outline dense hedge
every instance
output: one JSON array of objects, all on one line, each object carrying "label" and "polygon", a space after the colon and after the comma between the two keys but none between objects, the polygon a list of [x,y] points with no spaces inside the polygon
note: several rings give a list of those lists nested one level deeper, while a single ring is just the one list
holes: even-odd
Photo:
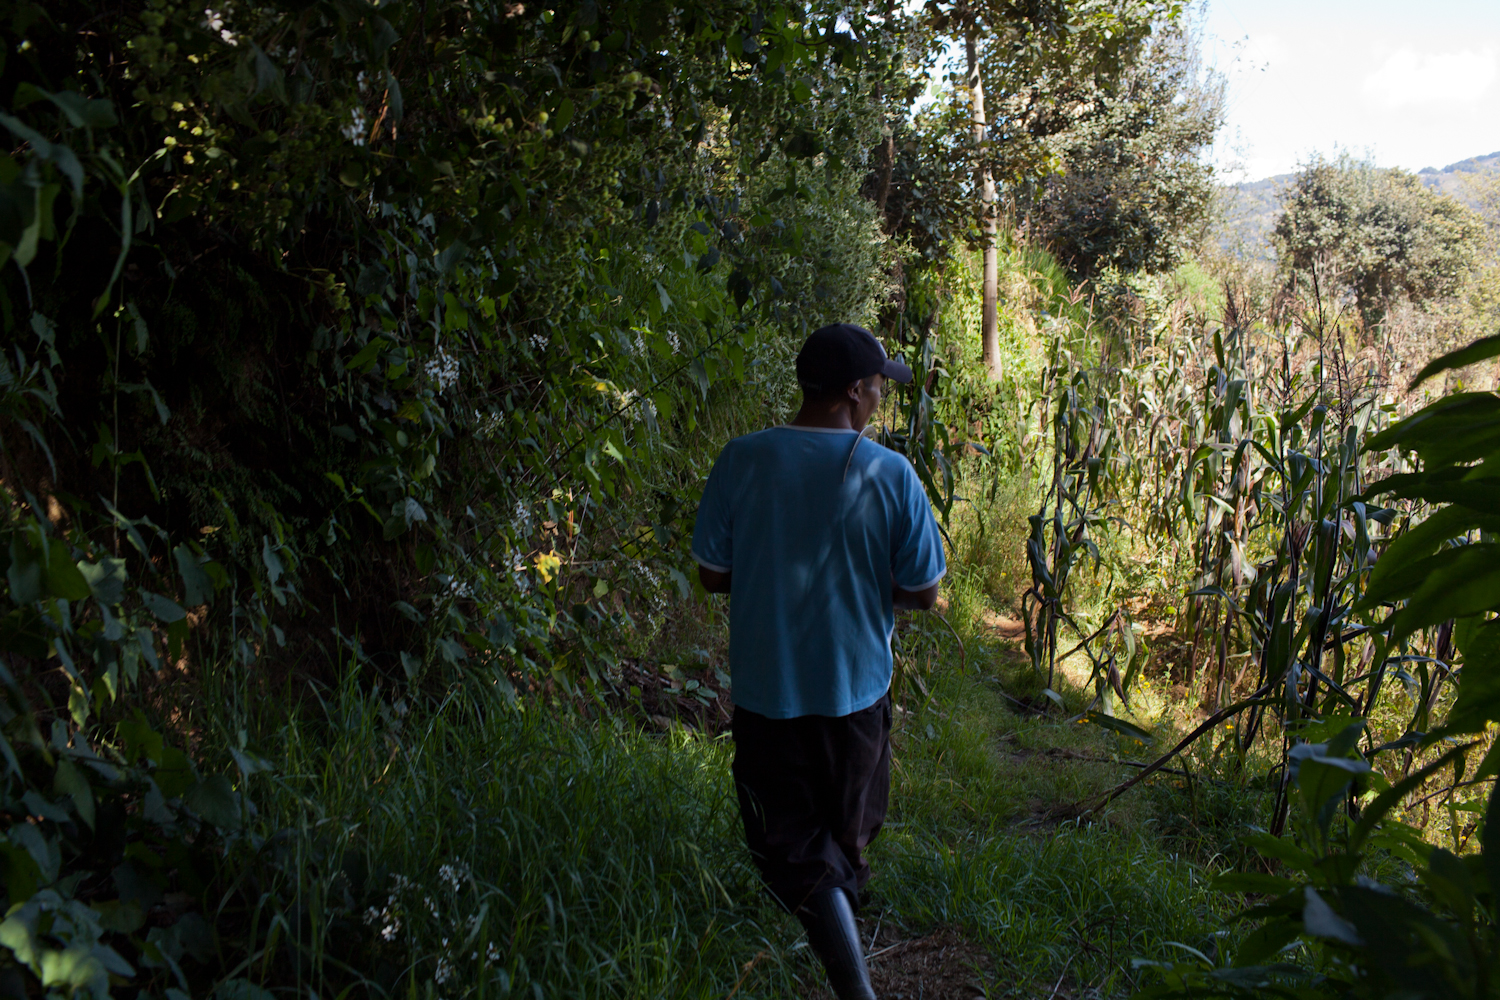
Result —
[{"label": "dense hedge", "polygon": [[0,160],[0,301],[6,338],[0,376],[8,595],[0,628],[6,873],[8,955],[57,992],[130,980],[187,990],[211,982],[202,920],[147,920],[165,894],[186,894],[195,913],[251,888],[226,881],[249,849],[247,780],[264,766],[244,732],[223,732],[194,707],[206,689],[251,701],[350,675],[419,698],[457,683],[502,701],[522,685],[585,700],[605,688],[618,655],[653,636],[666,601],[693,597],[680,552],[712,441],[783,414],[791,395],[784,364],[802,333],[830,318],[875,320],[896,255],[859,190],[883,122],[882,93],[902,93],[899,23],[838,23],[835,10],[749,3],[535,5],[485,2],[188,4],[67,2],[13,4],[0,27],[0,101],[13,152]]}]

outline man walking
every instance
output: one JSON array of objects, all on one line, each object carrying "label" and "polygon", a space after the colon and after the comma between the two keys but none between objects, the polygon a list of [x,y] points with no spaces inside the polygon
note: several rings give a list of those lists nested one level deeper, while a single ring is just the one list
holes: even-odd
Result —
[{"label": "man walking", "polygon": [[862,854],[884,823],[889,791],[893,609],[930,609],[946,568],[941,538],[919,478],[906,458],[864,438],[861,433],[880,402],[883,381],[911,382],[910,368],[889,358],[869,330],[837,323],[812,333],[797,356],[796,373],[805,398],[792,423],[733,439],[717,458],[700,502],[691,549],[707,591],[731,594],[730,656],[735,750],[733,770],[748,846],[772,896],[801,920],[840,1000],[874,1000],[853,914],[870,869]]}]

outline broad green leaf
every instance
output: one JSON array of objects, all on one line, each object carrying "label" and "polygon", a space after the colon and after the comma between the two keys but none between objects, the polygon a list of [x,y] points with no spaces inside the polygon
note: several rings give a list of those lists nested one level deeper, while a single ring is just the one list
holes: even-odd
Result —
[{"label": "broad green leaf", "polygon": [[229,779],[222,775],[213,775],[194,784],[183,797],[184,804],[195,811],[204,819],[222,829],[237,829],[241,822],[240,804]]},{"label": "broad green leaf", "polygon": [[1210,884],[1211,888],[1217,891],[1267,895],[1281,895],[1295,888],[1297,883],[1282,877],[1256,872],[1229,872],[1216,876]]},{"label": "broad green leaf", "polygon": [[1483,732],[1486,722],[1500,721],[1500,621],[1489,621],[1464,631],[1464,640],[1460,648],[1463,655],[1463,666],[1458,681],[1458,694],[1443,727],[1443,732],[1458,733]]},{"label": "broad green leaf", "polygon": [[6,574],[12,601],[19,605],[32,604],[41,598],[45,567],[39,551],[31,545],[32,532],[21,532],[14,537],[9,546],[10,564]]},{"label": "broad green leaf", "polygon": [[99,923],[102,929],[111,932],[125,934],[133,934],[145,925],[145,914],[141,907],[132,902],[120,900],[113,900],[105,902],[94,902],[91,907],[99,914]]},{"label": "broad green leaf", "polygon": [[15,609],[0,619],[0,649],[38,660],[46,657],[50,649],[50,635],[41,618],[34,608],[28,606]]},{"label": "broad green leaf", "polygon": [[1366,451],[1380,451],[1396,447],[1417,451],[1429,470],[1459,462],[1471,461],[1492,453],[1500,446],[1500,397],[1493,393],[1458,393],[1444,397],[1370,439],[1366,446]]},{"label": "broad green leaf", "polygon": [[78,568],[71,559],[67,544],[60,539],[51,539],[49,546],[49,558],[47,568],[47,578],[48,590],[53,596],[72,601],[82,600],[90,596],[90,587]]},{"label": "broad green leaf", "polygon": [[153,773],[153,777],[163,796],[167,798],[179,798],[195,784],[195,778],[190,760],[183,752],[169,745],[164,745],[161,750],[161,759],[157,768]]},{"label": "broad green leaf", "polygon": [[156,618],[164,623],[169,624],[183,620],[186,615],[185,610],[173,600],[143,589],[139,593],[145,606]]},{"label": "broad green leaf", "polygon": [[1248,843],[1264,856],[1283,861],[1295,869],[1301,871],[1312,871],[1316,865],[1316,860],[1313,855],[1295,845],[1292,841],[1276,837],[1263,831],[1255,831],[1246,838]]},{"label": "broad green leaf", "polygon": [[183,583],[183,598],[188,607],[194,607],[208,603],[213,598],[214,588],[212,581],[200,565],[195,554],[186,544],[179,543],[173,550],[173,556]]},{"label": "broad green leaf", "polygon": [[1408,390],[1414,390],[1429,378],[1443,371],[1465,367],[1500,355],[1500,333],[1487,337],[1481,338],[1468,345],[1445,354],[1428,363],[1409,383]]},{"label": "broad green leaf", "polygon": [[1363,940],[1352,923],[1337,914],[1312,886],[1307,886],[1304,891],[1306,900],[1303,912],[1303,924],[1305,932],[1314,936],[1332,939],[1342,943],[1357,946],[1363,944]]},{"label": "broad green leaf", "polygon": [[274,1000],[274,995],[262,988],[242,978],[227,979],[216,987],[214,993],[214,1000]]},{"label": "broad green leaf", "polygon": [[105,556],[97,564],[80,561],[75,565],[94,597],[100,604],[113,607],[119,604],[123,598],[126,579],[126,572],[124,560]]},{"label": "broad green leaf", "polygon": [[1500,608],[1500,543],[1478,543],[1443,552],[1412,567],[1408,572],[1424,578],[1403,606],[1389,618],[1391,644],[1395,644],[1418,630],[1448,620]]},{"label": "broad green leaf", "polygon": [[54,788],[57,793],[68,795],[72,800],[79,816],[90,829],[94,829],[95,815],[95,804],[93,791],[82,772],[66,757],[61,757],[58,761],[54,779]]},{"label": "broad green leaf", "polygon": [[1426,519],[1412,526],[1392,540],[1377,561],[1368,579],[1366,594],[1356,608],[1365,609],[1409,593],[1420,585],[1422,577],[1409,571],[1421,560],[1430,556],[1448,540],[1461,536],[1474,527],[1500,532],[1500,517],[1481,515],[1461,507],[1446,507],[1436,511]]},{"label": "broad green leaf", "polygon": [[1096,711],[1090,711],[1083,715],[1081,720],[1131,738],[1139,742],[1147,744],[1154,742],[1155,736],[1147,731],[1125,720]]}]

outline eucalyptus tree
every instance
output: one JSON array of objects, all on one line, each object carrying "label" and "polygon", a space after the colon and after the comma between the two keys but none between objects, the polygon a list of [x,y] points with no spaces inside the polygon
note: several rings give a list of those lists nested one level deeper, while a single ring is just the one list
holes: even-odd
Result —
[{"label": "eucalyptus tree", "polygon": [[[940,45],[963,43],[965,72],[948,76],[955,85],[961,78],[968,106],[970,145],[960,163],[972,171],[977,241],[983,253],[982,330],[984,363],[992,378],[1000,377],[998,325],[998,190],[1005,185],[1036,181],[1061,165],[1048,139],[1072,127],[1077,117],[1102,93],[1109,93],[1157,25],[1178,18],[1183,4],[1169,0],[1042,0],[1030,4],[999,0],[928,0],[924,10]],[[956,116],[950,116],[942,125],[956,127]]]}]

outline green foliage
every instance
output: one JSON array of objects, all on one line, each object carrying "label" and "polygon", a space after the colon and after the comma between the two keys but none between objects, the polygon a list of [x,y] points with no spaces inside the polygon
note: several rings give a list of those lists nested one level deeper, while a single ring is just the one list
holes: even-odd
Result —
[{"label": "green foliage", "polygon": [[[1462,755],[1466,747],[1457,747],[1395,785],[1388,785],[1353,819],[1347,804],[1371,779],[1371,766],[1356,749],[1363,728],[1362,720],[1343,720],[1326,728],[1324,741],[1297,745],[1290,774],[1296,793],[1296,820],[1290,841],[1256,833],[1251,843],[1281,874],[1229,873],[1215,880],[1215,888],[1262,898],[1239,916],[1259,925],[1217,962],[1200,952],[1177,962],[1138,962],[1159,972],[1160,982],[1136,995],[1246,997],[1270,994],[1300,997],[1487,997],[1495,995],[1496,927],[1493,890],[1500,847],[1492,831],[1500,829],[1500,792],[1491,792],[1481,853],[1461,856],[1423,842],[1417,831],[1386,816],[1390,808],[1424,779]],[[1388,852],[1409,865],[1416,880],[1394,885],[1373,880],[1362,871],[1371,855]]]},{"label": "green foliage", "polygon": [[[748,429],[785,395],[775,363],[806,329],[832,318],[872,321],[889,252],[857,187],[880,114],[870,92],[890,71],[886,35],[857,18],[858,42],[824,12],[757,6],[586,5],[560,12],[507,4],[263,5],[214,11],[162,0],[105,8],[78,2],[14,5],[0,21],[0,122],[20,144],[0,162],[0,303],[6,338],[0,393],[5,480],[4,732],[7,891],[6,982],[24,965],[31,989],[245,994],[303,979],[311,916],[297,892],[260,898],[260,885],[290,885],[276,831],[251,822],[256,702],[348,669],[393,712],[465,688],[487,712],[542,687],[572,705],[604,700],[621,660],[694,591],[678,566],[704,459],[697,435]],[[220,670],[230,699],[199,718],[196,693]]]},{"label": "green foliage", "polygon": [[[1370,487],[1367,495],[1434,504],[1434,512],[1391,544],[1371,572],[1362,607],[1392,610],[1382,624],[1391,645],[1400,644],[1418,631],[1447,623],[1463,664],[1458,697],[1440,731],[1463,733],[1482,732],[1487,722],[1500,721],[1500,629],[1490,616],[1500,608],[1500,593],[1494,584],[1496,512],[1500,497],[1492,461],[1500,457],[1500,398],[1494,393],[1456,393],[1436,401],[1372,439],[1371,448],[1397,448],[1421,460],[1420,470],[1393,474]],[[1500,341],[1492,336],[1431,363],[1418,378],[1500,353]]]},{"label": "green foliage", "polygon": [[[1178,87],[1173,68],[1154,57],[1155,33],[1171,38],[1181,4],[1111,0],[1031,5],[947,3],[929,2],[923,9],[931,60],[942,59],[942,39],[975,39],[985,98],[987,137],[982,145],[974,144],[966,76],[960,67],[943,64],[945,82],[932,102],[908,122],[894,122],[884,206],[888,231],[904,239],[928,261],[944,260],[961,242],[973,248],[981,239],[973,180],[986,170],[1017,201],[1077,165],[1072,160],[1086,149],[1097,165],[1121,145],[1137,152],[1154,97]],[[1137,179],[1148,173],[1160,196],[1192,200],[1198,181],[1176,161],[1154,161],[1148,170],[1131,173]],[[1184,149],[1180,135],[1165,141],[1178,156]],[[1179,191],[1184,176],[1191,182]]]},{"label": "green foliage", "polygon": [[1084,112],[1057,140],[1064,166],[1030,195],[1023,213],[1041,240],[1076,275],[1092,279],[1110,267],[1126,273],[1170,271],[1201,243],[1208,224],[1212,199],[1211,168],[1200,159],[1223,121],[1223,82],[1202,83],[1193,40],[1179,24],[1159,27],[1115,88],[1084,107]]},{"label": "green foliage", "polygon": [[1476,257],[1481,229],[1477,216],[1451,199],[1429,191],[1416,176],[1399,170],[1381,170],[1346,156],[1334,161],[1314,160],[1300,172],[1287,193],[1272,235],[1286,279],[1317,289],[1330,298],[1348,294],[1367,325],[1374,326],[1400,299],[1419,304],[1456,292]]}]

